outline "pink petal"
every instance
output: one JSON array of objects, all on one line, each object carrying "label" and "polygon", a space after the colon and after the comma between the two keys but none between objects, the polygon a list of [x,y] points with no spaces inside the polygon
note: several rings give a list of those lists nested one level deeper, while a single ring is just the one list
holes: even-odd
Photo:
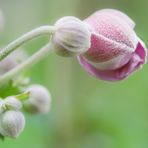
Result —
[{"label": "pink petal", "polygon": [[[106,38],[101,35],[97,34],[92,34],[91,37],[91,46],[89,50],[85,53],[84,54],[85,57],[89,60],[93,62],[99,63],[108,61],[122,54],[123,55],[127,56],[125,57],[131,57],[128,55],[131,55],[134,51],[136,49],[131,48],[128,46],[124,44],[120,43],[117,42]],[[126,61],[129,61],[129,58],[127,58]]]},{"label": "pink petal", "polygon": [[96,12],[107,14],[107,13],[118,17],[123,20],[133,29],[135,26],[135,22],[128,16],[124,13],[121,12],[121,11],[113,9],[103,9]]},{"label": "pink petal", "polygon": [[[85,20],[86,24],[88,24],[92,33],[91,38],[91,46],[87,52],[84,55],[87,59],[93,62],[99,63],[108,61],[122,54],[130,54],[134,52],[136,48],[138,41],[138,40],[137,36],[133,30],[130,25],[119,17],[114,14],[116,11],[116,13],[119,11],[113,10],[102,10],[95,13],[89,17]],[[113,11],[114,12],[113,14],[111,13],[110,15],[109,11]],[[128,62],[129,59],[127,58],[125,63]],[[123,65],[119,65],[120,67]]]},{"label": "pink petal", "polygon": [[136,50],[133,54],[133,55],[127,64],[126,64],[120,68],[119,68],[115,70],[102,70],[95,68],[92,64],[88,63],[86,59],[81,55],[78,57],[78,59],[82,67],[92,75],[96,77],[97,78],[104,80],[111,81],[117,81],[121,80],[125,78],[132,73],[132,72],[141,67],[141,65],[145,63],[146,55],[146,49],[142,46],[143,45],[139,42],[137,46]]},{"label": "pink petal", "polygon": [[116,17],[116,16],[109,13],[105,13],[105,14],[100,11],[98,11],[90,16],[86,19],[83,21],[85,22],[90,26],[91,32],[97,34],[101,35],[106,38],[128,46],[135,49],[138,42],[137,37],[135,33],[132,28],[128,25],[126,21],[125,21],[119,17]]}]

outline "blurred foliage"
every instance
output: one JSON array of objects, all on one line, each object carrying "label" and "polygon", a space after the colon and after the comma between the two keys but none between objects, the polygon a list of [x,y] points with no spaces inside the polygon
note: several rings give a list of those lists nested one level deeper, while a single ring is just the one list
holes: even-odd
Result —
[{"label": "blurred foliage", "polygon": [[20,93],[20,89],[18,85],[14,85],[13,83],[14,82],[10,80],[10,81],[7,82],[7,83],[0,86],[0,98],[6,98],[8,96],[12,95],[16,95]]},{"label": "blurred foliage", "polygon": [[[50,113],[44,116],[33,116],[26,115],[26,127],[24,131],[17,140],[6,139],[4,142],[0,141],[0,147],[5,148],[34,148],[100,148],[148,148],[148,115],[148,104],[147,77],[148,69],[146,64],[143,69],[127,79],[121,82],[115,83],[110,83],[98,80],[88,75],[79,65],[76,59],[59,57],[53,53],[36,65],[31,70],[32,83],[41,83],[48,87],[53,96],[52,109]],[[0,6],[5,15],[5,28],[1,35],[0,45],[3,46],[22,34],[38,26],[48,24],[52,24],[59,18],[66,15],[73,15],[83,19],[98,9],[107,8],[113,8],[118,9],[126,13],[133,18],[137,25],[135,29],[138,35],[144,40],[147,45],[148,31],[147,29],[148,23],[147,17],[148,9],[147,10],[148,0],[66,0],[0,0]],[[42,37],[31,42],[23,47],[31,54],[41,47],[45,43],[49,40],[47,37]]]}]

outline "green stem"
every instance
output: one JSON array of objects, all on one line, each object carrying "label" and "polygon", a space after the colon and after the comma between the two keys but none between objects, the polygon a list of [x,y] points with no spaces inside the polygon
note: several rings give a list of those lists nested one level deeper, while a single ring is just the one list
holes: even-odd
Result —
[{"label": "green stem", "polygon": [[33,65],[39,61],[44,57],[49,54],[49,51],[52,51],[52,47],[51,43],[50,43],[46,45],[33,55],[25,61],[16,67],[6,73],[0,77],[0,83],[2,83],[12,78],[17,74],[23,71],[28,68],[29,68]]},{"label": "green stem", "polygon": [[36,28],[20,37],[19,38],[12,42],[0,51],[0,61],[3,59],[13,51],[20,46],[30,40],[41,35],[45,34],[49,34],[49,35],[55,32],[55,27],[53,26],[43,26]]},{"label": "green stem", "polygon": [[29,99],[28,98],[30,94],[30,92],[25,92],[21,94],[15,96],[17,99],[22,101],[23,100]]}]

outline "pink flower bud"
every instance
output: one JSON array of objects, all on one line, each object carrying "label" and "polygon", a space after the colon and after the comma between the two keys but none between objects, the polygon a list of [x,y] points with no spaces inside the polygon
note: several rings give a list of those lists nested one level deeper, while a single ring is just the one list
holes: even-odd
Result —
[{"label": "pink flower bud", "polygon": [[96,12],[86,19],[84,21],[89,27],[89,28],[91,32],[91,46],[88,51],[78,56],[79,61],[82,66],[87,71],[94,76],[102,80],[115,81],[121,80],[125,78],[129,75],[134,71],[139,68],[146,62],[146,49],[144,44],[137,36],[133,29],[135,25],[135,24],[128,16],[121,12],[117,10],[108,9],[104,9]]}]

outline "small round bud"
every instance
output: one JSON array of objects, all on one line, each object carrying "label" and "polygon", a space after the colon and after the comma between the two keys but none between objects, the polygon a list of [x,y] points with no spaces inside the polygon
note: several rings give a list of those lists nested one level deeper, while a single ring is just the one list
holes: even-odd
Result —
[{"label": "small round bud", "polygon": [[27,55],[24,50],[20,49],[15,51],[9,55],[4,59],[0,62],[0,75],[2,75],[12,69],[18,65],[20,64],[18,63],[20,63],[26,59]]},{"label": "small round bud", "polygon": [[55,33],[52,38],[52,42],[54,47],[57,54],[63,56],[71,56],[77,54],[79,54],[85,52],[89,49],[90,45],[90,37],[91,35],[89,30],[85,23],[84,23],[79,19],[75,17],[68,16],[62,18],[55,23],[55,27],[56,29]]},{"label": "small round bud", "polygon": [[38,113],[46,113],[50,110],[51,100],[51,96],[49,92],[44,86],[40,85],[30,85],[32,86],[28,87],[27,91],[31,92],[30,93],[30,95],[29,99],[25,100],[24,102],[24,106],[25,110],[29,113],[37,114]]},{"label": "small round bud", "polygon": [[22,104],[21,101],[20,101],[13,96],[9,96],[11,97],[6,97],[8,98],[4,99],[4,103],[8,109],[13,110],[20,110],[22,108]]},{"label": "small round bud", "polygon": [[3,113],[0,116],[0,134],[2,134],[4,136],[12,138],[17,138],[23,130],[25,125],[25,118],[23,114],[21,112],[17,111],[7,111]]}]

